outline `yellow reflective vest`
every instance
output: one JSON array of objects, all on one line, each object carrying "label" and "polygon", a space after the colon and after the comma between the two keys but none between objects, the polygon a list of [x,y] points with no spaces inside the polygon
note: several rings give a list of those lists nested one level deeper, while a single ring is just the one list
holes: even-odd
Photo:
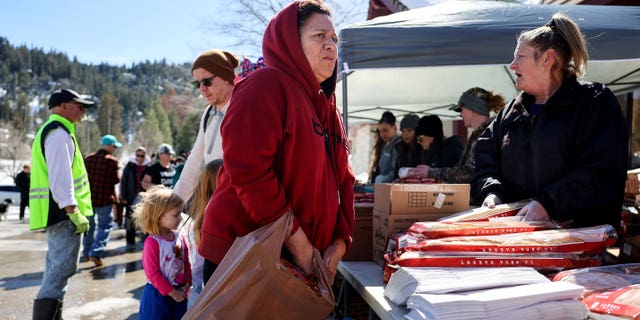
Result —
[{"label": "yellow reflective vest", "polygon": [[33,142],[32,149],[31,181],[29,195],[30,219],[30,229],[35,230],[45,228],[67,219],[67,215],[63,208],[59,208],[58,204],[54,200],[50,188],[48,169],[46,164],[44,152],[44,142],[48,133],[52,130],[60,127],[70,135],[74,142],[75,149],[71,168],[74,187],[74,195],[77,202],[79,211],[85,216],[89,216],[93,215],[89,182],[82,154],[78,145],[75,135],[75,127],[73,123],[67,119],[57,114],[52,114],[49,119],[39,130]]}]

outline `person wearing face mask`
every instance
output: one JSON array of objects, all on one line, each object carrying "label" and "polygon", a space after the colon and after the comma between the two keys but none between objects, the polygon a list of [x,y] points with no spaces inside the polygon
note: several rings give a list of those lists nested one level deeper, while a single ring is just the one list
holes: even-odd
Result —
[{"label": "person wearing face mask", "polygon": [[627,131],[620,105],[611,91],[602,84],[578,81],[585,70],[588,58],[585,40],[576,23],[563,14],[555,14],[546,25],[522,33],[518,38],[513,60],[509,66],[515,75],[516,88],[522,92],[499,112],[494,122],[489,126],[476,144],[476,173],[472,182],[472,191],[476,199],[483,199],[483,206],[493,207],[497,204],[528,199],[533,199],[517,213],[526,221],[538,221],[553,220],[572,227],[584,227],[608,224],[618,228],[620,221],[627,167]]}]

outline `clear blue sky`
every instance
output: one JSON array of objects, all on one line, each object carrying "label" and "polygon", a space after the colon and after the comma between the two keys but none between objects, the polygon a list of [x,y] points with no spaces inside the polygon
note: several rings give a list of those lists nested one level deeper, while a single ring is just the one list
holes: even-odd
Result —
[{"label": "clear blue sky", "polygon": [[[67,54],[71,60],[76,56],[80,62],[97,64],[103,62],[119,65],[148,60],[152,61],[166,58],[168,63],[192,62],[198,54],[204,50],[217,47],[229,50],[239,55],[246,54],[251,57],[253,53],[237,52],[230,46],[231,40],[222,36],[214,35],[206,27],[207,21],[215,22],[216,12],[227,0],[191,0],[187,1],[167,0],[60,0],[56,1],[19,0],[3,2],[0,12],[0,36],[7,38],[13,46],[24,45],[43,49],[47,52],[53,50]],[[364,7],[368,0],[349,0],[362,2]],[[366,19],[366,9],[363,18],[355,21]]]}]

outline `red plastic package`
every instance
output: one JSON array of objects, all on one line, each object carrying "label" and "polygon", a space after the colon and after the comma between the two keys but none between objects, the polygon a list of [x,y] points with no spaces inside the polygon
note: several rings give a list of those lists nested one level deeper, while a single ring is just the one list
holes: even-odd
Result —
[{"label": "red plastic package", "polygon": [[432,239],[447,237],[466,236],[478,236],[495,235],[515,233],[529,232],[559,228],[559,226],[551,221],[479,221],[457,222],[444,222],[437,221],[433,222],[415,222],[408,230],[411,232],[421,234]]},{"label": "red plastic package", "polygon": [[617,237],[615,229],[608,224],[595,227],[583,228],[550,230],[490,236],[466,236],[424,240],[413,246],[407,246],[405,250],[421,251],[476,252],[486,252],[506,254],[525,254],[550,252],[563,253],[572,253],[595,254],[601,253],[608,247],[616,243]]},{"label": "red plastic package", "polygon": [[640,285],[631,285],[620,289],[607,292],[593,294],[582,300],[589,310],[593,312],[612,315],[619,316],[631,319],[640,319]]}]

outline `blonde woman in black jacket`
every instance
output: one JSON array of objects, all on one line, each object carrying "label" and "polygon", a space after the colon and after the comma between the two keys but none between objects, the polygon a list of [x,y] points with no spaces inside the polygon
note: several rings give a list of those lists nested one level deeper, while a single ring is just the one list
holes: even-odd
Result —
[{"label": "blonde woman in black jacket", "polygon": [[522,92],[501,111],[476,144],[476,174],[471,185],[476,199],[484,199],[483,205],[491,207],[497,204],[532,198],[530,202],[518,213],[526,221],[554,220],[573,227],[583,227],[604,224],[619,226],[627,164],[627,131],[621,109],[613,93],[602,84],[578,82],[577,78],[584,71],[588,58],[584,39],[577,25],[566,16],[557,13],[548,24],[520,35],[510,68],[515,74],[517,88]]}]

